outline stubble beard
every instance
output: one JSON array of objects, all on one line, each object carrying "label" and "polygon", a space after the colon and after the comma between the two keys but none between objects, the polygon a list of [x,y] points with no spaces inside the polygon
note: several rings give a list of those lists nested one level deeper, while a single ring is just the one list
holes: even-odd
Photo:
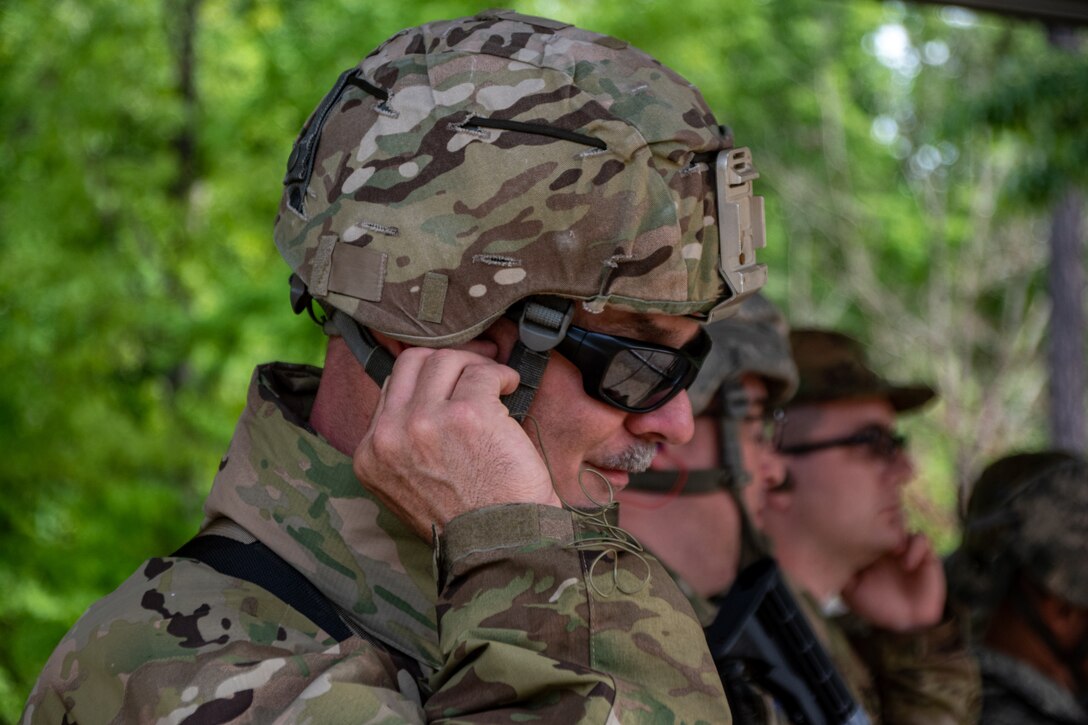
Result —
[{"label": "stubble beard", "polygon": [[599,457],[589,462],[595,468],[617,470],[632,473],[642,473],[648,469],[657,452],[657,445],[650,443],[638,442],[629,446],[619,453]]}]

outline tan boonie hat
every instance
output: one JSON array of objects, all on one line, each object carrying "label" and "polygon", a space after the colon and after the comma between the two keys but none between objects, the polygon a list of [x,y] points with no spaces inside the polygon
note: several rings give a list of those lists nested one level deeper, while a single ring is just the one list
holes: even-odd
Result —
[{"label": "tan boonie hat", "polygon": [[869,365],[862,345],[857,341],[841,333],[820,329],[795,329],[790,334],[790,343],[800,378],[799,389],[790,404],[814,403],[867,398],[880,398],[888,400],[895,410],[901,413],[919,408],[935,397],[935,391],[927,385],[921,384],[900,385],[891,383],[876,373]]},{"label": "tan boonie hat", "polygon": [[1077,606],[1088,607],[1088,462],[1081,457],[1060,451],[1041,451],[1007,456],[989,465],[974,484],[964,524],[964,537],[960,548],[948,559],[949,589],[955,598],[971,606],[986,609],[995,605],[1003,598],[1017,573],[1025,574],[1046,590]]}]

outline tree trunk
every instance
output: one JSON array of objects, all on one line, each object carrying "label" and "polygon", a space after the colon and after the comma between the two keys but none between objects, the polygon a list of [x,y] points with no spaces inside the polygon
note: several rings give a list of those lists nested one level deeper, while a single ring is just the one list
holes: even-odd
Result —
[{"label": "tree trunk", "polygon": [[1054,208],[1050,238],[1051,255],[1049,264],[1048,283],[1052,306],[1048,348],[1050,415],[1050,437],[1053,446],[1081,452],[1086,448],[1085,373],[1085,325],[1084,302],[1085,278],[1081,236],[1083,201],[1077,190],[1069,189]]},{"label": "tree trunk", "polygon": [[[1083,197],[1075,187],[1069,186],[1055,205],[1051,224],[1048,284],[1052,306],[1048,349],[1050,416],[1050,438],[1053,446],[1079,452],[1086,449],[1085,372],[1085,356],[1086,352],[1084,303],[1085,281],[1082,235]],[[1080,52],[1080,37],[1069,26],[1053,25],[1047,28],[1051,44],[1068,52]]]}]

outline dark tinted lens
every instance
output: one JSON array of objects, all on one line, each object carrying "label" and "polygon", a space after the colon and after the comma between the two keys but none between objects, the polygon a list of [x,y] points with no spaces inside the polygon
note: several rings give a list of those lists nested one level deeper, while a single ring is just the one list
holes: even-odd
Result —
[{"label": "dark tinted lens", "polygon": [[631,348],[616,353],[612,358],[601,380],[601,392],[614,402],[635,409],[649,409],[662,402],[678,391],[678,385],[684,378],[690,366],[689,361],[675,352],[641,348]]}]

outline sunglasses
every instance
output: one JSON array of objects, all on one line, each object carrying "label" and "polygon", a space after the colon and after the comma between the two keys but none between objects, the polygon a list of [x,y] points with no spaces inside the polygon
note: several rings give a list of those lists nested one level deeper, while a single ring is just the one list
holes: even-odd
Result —
[{"label": "sunglasses", "polygon": [[830,448],[839,447],[866,447],[874,458],[891,461],[906,447],[907,441],[906,436],[894,432],[881,425],[870,425],[849,436],[824,441],[792,444],[785,446],[779,446],[779,452],[789,455],[803,455]]},{"label": "sunglasses", "polygon": [[565,337],[553,348],[580,370],[585,392],[592,398],[628,412],[645,413],[661,407],[692,384],[711,346],[709,336],[701,329],[695,339],[680,349],[628,338],[590,331],[571,325]]}]

